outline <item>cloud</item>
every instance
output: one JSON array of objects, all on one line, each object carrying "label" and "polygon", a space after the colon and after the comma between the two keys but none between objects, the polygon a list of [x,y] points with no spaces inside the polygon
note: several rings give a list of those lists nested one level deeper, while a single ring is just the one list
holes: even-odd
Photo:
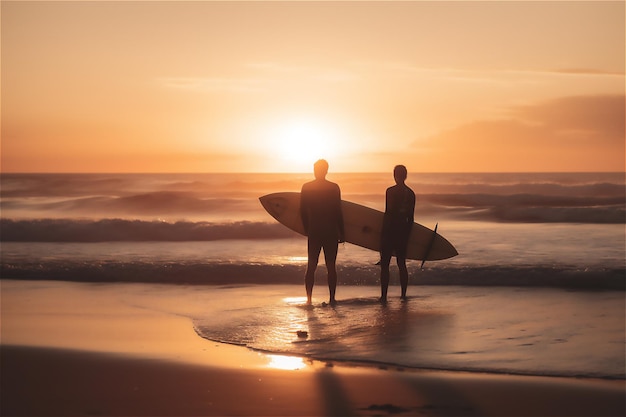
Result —
[{"label": "cloud", "polygon": [[[465,124],[413,142],[414,148],[429,156],[457,164],[462,160],[465,169],[480,170],[479,165],[493,167],[500,170],[577,170],[619,171],[624,169],[625,134],[624,130],[625,108],[625,95],[599,95],[564,97],[530,105],[511,107],[506,113],[507,117],[497,120],[480,120]],[[476,166],[471,166],[470,161],[474,161]]]},{"label": "cloud", "polygon": [[252,62],[245,65],[249,68],[262,73],[270,77],[286,77],[303,80],[314,80],[330,82],[343,82],[355,80],[360,77],[354,71],[343,68],[316,66],[298,65],[288,64],[272,61],[265,61],[263,62]]},{"label": "cloud", "polygon": [[209,77],[205,78],[199,77],[168,77],[158,79],[158,82],[165,87],[175,89],[199,92],[230,92],[237,93],[262,92],[268,90],[268,80],[253,78],[231,78]]},{"label": "cloud", "polygon": [[292,82],[302,83],[306,85],[313,83],[332,84],[349,82],[357,78],[356,74],[344,69],[283,64],[278,62],[253,62],[245,65],[245,69],[249,70],[252,74],[240,77],[233,76],[225,77],[164,77],[157,80],[159,84],[167,88],[204,93],[209,92],[248,93],[268,92],[281,85]]},{"label": "cloud", "polygon": [[573,75],[606,76],[618,76],[622,77],[625,75],[624,71],[609,71],[590,68],[563,68],[548,72],[559,74],[569,75]]},{"label": "cloud", "polygon": [[624,77],[624,71],[616,71],[594,68],[567,68],[547,69],[519,68],[461,67],[448,66],[444,67],[418,65],[407,61],[361,61],[354,63],[355,67],[364,72],[378,72],[386,74],[405,75],[414,76],[418,75],[424,77],[450,79],[474,79],[496,81],[502,79],[506,80],[515,77],[525,76],[533,78],[537,76],[583,76],[606,77]]},{"label": "cloud", "polygon": [[522,106],[513,109],[511,116],[540,126],[548,138],[559,139],[567,141],[572,141],[576,140],[591,143],[610,143],[617,144],[624,141],[625,95],[616,95],[602,96],[582,96],[561,98],[530,106]]}]

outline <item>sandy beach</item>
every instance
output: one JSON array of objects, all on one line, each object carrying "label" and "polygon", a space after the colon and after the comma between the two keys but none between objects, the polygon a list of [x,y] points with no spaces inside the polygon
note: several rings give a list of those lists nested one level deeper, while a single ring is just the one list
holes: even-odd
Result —
[{"label": "sandy beach", "polygon": [[458,416],[623,416],[626,411],[625,381],[501,375],[388,368],[341,363],[327,363],[298,358],[275,357],[240,347],[221,344],[199,338],[188,318],[177,314],[147,309],[132,301],[133,295],[118,285],[95,285],[55,282],[25,282],[2,280],[1,415],[105,415],[157,415],[202,416],[207,415],[284,416],[382,416],[387,415]]}]

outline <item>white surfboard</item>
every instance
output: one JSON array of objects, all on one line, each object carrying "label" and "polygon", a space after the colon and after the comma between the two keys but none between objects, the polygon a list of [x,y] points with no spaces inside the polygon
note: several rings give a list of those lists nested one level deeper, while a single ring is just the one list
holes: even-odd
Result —
[{"label": "white surfboard", "polygon": [[[368,207],[348,201],[342,200],[342,210],[344,218],[345,236],[347,242],[376,251],[380,251],[381,233],[384,213]],[[407,259],[430,261],[448,259],[459,254],[452,244],[437,232],[414,222],[409,241],[407,251]],[[283,192],[265,195],[259,198],[260,202],[268,213],[279,222],[295,232],[306,236],[300,215],[300,192]]]}]

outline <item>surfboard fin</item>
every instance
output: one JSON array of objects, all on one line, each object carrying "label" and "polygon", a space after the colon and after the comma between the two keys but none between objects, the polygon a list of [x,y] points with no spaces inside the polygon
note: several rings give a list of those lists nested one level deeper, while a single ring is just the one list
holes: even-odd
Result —
[{"label": "surfboard fin", "polygon": [[435,238],[437,234],[438,223],[437,223],[434,229],[432,237],[426,251],[421,264],[420,269],[423,270],[424,265],[432,248]]}]

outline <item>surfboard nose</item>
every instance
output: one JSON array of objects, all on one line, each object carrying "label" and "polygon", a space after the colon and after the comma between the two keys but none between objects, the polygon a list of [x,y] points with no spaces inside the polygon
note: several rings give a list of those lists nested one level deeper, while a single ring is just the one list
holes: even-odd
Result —
[{"label": "surfboard nose", "polygon": [[265,210],[273,217],[278,220],[284,214],[287,209],[288,205],[287,199],[278,195],[274,194],[268,194],[259,198],[260,201]]},{"label": "surfboard nose", "polygon": [[306,235],[301,219],[299,207],[300,203],[300,193],[294,192],[284,192],[280,193],[275,193],[266,195],[258,198],[265,210],[275,219],[280,223],[299,234]]}]

